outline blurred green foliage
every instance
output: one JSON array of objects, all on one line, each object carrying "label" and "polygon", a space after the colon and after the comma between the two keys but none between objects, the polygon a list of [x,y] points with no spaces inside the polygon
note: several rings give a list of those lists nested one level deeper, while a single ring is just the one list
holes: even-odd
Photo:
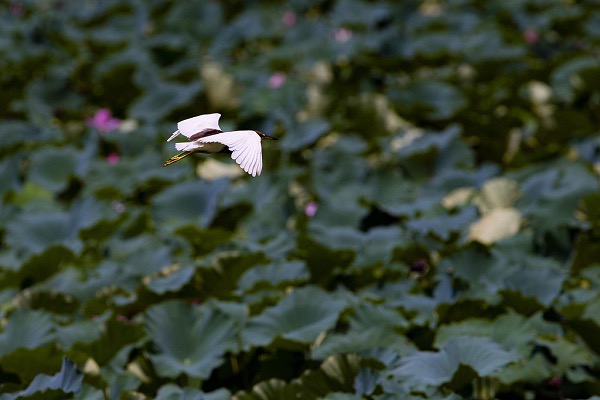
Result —
[{"label": "blurred green foliage", "polygon": [[[0,6],[0,399],[26,398],[137,399],[331,399],[586,398],[600,395],[600,10],[597,0],[416,0],[394,1],[340,0],[238,1],[2,0]],[[228,157],[194,156],[165,169],[161,163],[175,152],[165,141],[179,120],[210,112],[221,112],[223,129],[257,129],[281,138],[263,145],[263,176],[246,177]]]}]

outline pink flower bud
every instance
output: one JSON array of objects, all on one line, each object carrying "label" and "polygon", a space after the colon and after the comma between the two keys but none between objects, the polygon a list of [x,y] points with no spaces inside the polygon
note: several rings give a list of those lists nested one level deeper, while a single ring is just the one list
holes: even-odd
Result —
[{"label": "pink flower bud", "polygon": [[284,73],[280,72],[276,72],[270,76],[268,80],[268,84],[269,88],[273,89],[277,89],[283,85],[286,79],[286,77]]},{"label": "pink flower bud", "polygon": [[318,203],[314,201],[312,201],[307,204],[304,209],[305,215],[306,215],[310,218],[312,218],[316,213],[318,209]]},{"label": "pink flower bud", "polygon": [[108,109],[99,109],[94,116],[86,121],[88,125],[96,129],[101,133],[108,133],[115,130],[119,128],[121,124],[120,120],[112,117],[112,112]]},{"label": "pink flower bud", "polygon": [[107,155],[106,160],[109,163],[107,164],[113,165],[117,164],[119,162],[120,156],[119,154],[115,152],[112,152]]}]

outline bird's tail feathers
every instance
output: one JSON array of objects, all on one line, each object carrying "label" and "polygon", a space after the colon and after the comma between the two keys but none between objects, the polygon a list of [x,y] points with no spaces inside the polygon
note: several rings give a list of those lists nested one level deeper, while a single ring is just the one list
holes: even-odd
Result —
[{"label": "bird's tail feathers", "polygon": [[203,145],[202,143],[192,142],[181,142],[175,144],[176,150],[181,151],[189,151],[201,148]]},{"label": "bird's tail feathers", "polygon": [[167,142],[168,142],[175,138],[176,137],[180,134],[180,131],[178,130],[174,132],[167,140]]},{"label": "bird's tail feathers", "polygon": [[163,164],[164,168],[165,167],[178,161],[193,153],[192,151],[184,151],[172,157]]}]

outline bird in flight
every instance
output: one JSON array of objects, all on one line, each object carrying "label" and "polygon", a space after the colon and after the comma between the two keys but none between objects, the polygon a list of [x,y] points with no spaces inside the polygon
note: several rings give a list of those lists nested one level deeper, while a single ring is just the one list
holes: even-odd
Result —
[{"label": "bird in flight", "polygon": [[181,134],[188,138],[188,142],[175,143],[175,147],[180,153],[172,157],[164,163],[165,167],[184,158],[189,155],[196,152],[212,154],[213,153],[228,153],[240,165],[243,170],[254,177],[260,175],[262,170],[262,159],[261,140],[276,140],[278,139],[255,130],[246,130],[223,132],[218,124],[221,114],[217,113],[196,116],[182,121],[177,124],[177,129],[167,141],[170,141]]}]

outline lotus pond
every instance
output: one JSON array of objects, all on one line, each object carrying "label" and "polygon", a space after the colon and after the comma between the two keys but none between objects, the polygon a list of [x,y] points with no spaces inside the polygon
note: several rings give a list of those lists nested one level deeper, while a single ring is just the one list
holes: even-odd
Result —
[{"label": "lotus pond", "polygon": [[[135,0],[1,0],[0,21],[0,399],[186,399],[190,400],[363,399],[531,399],[600,398],[600,6],[596,0],[378,0],[201,1]],[[252,179],[227,156],[194,155],[165,169],[161,164],[176,152],[167,139],[181,119],[219,111],[223,130],[256,129],[280,139],[263,143],[263,173]]]}]

